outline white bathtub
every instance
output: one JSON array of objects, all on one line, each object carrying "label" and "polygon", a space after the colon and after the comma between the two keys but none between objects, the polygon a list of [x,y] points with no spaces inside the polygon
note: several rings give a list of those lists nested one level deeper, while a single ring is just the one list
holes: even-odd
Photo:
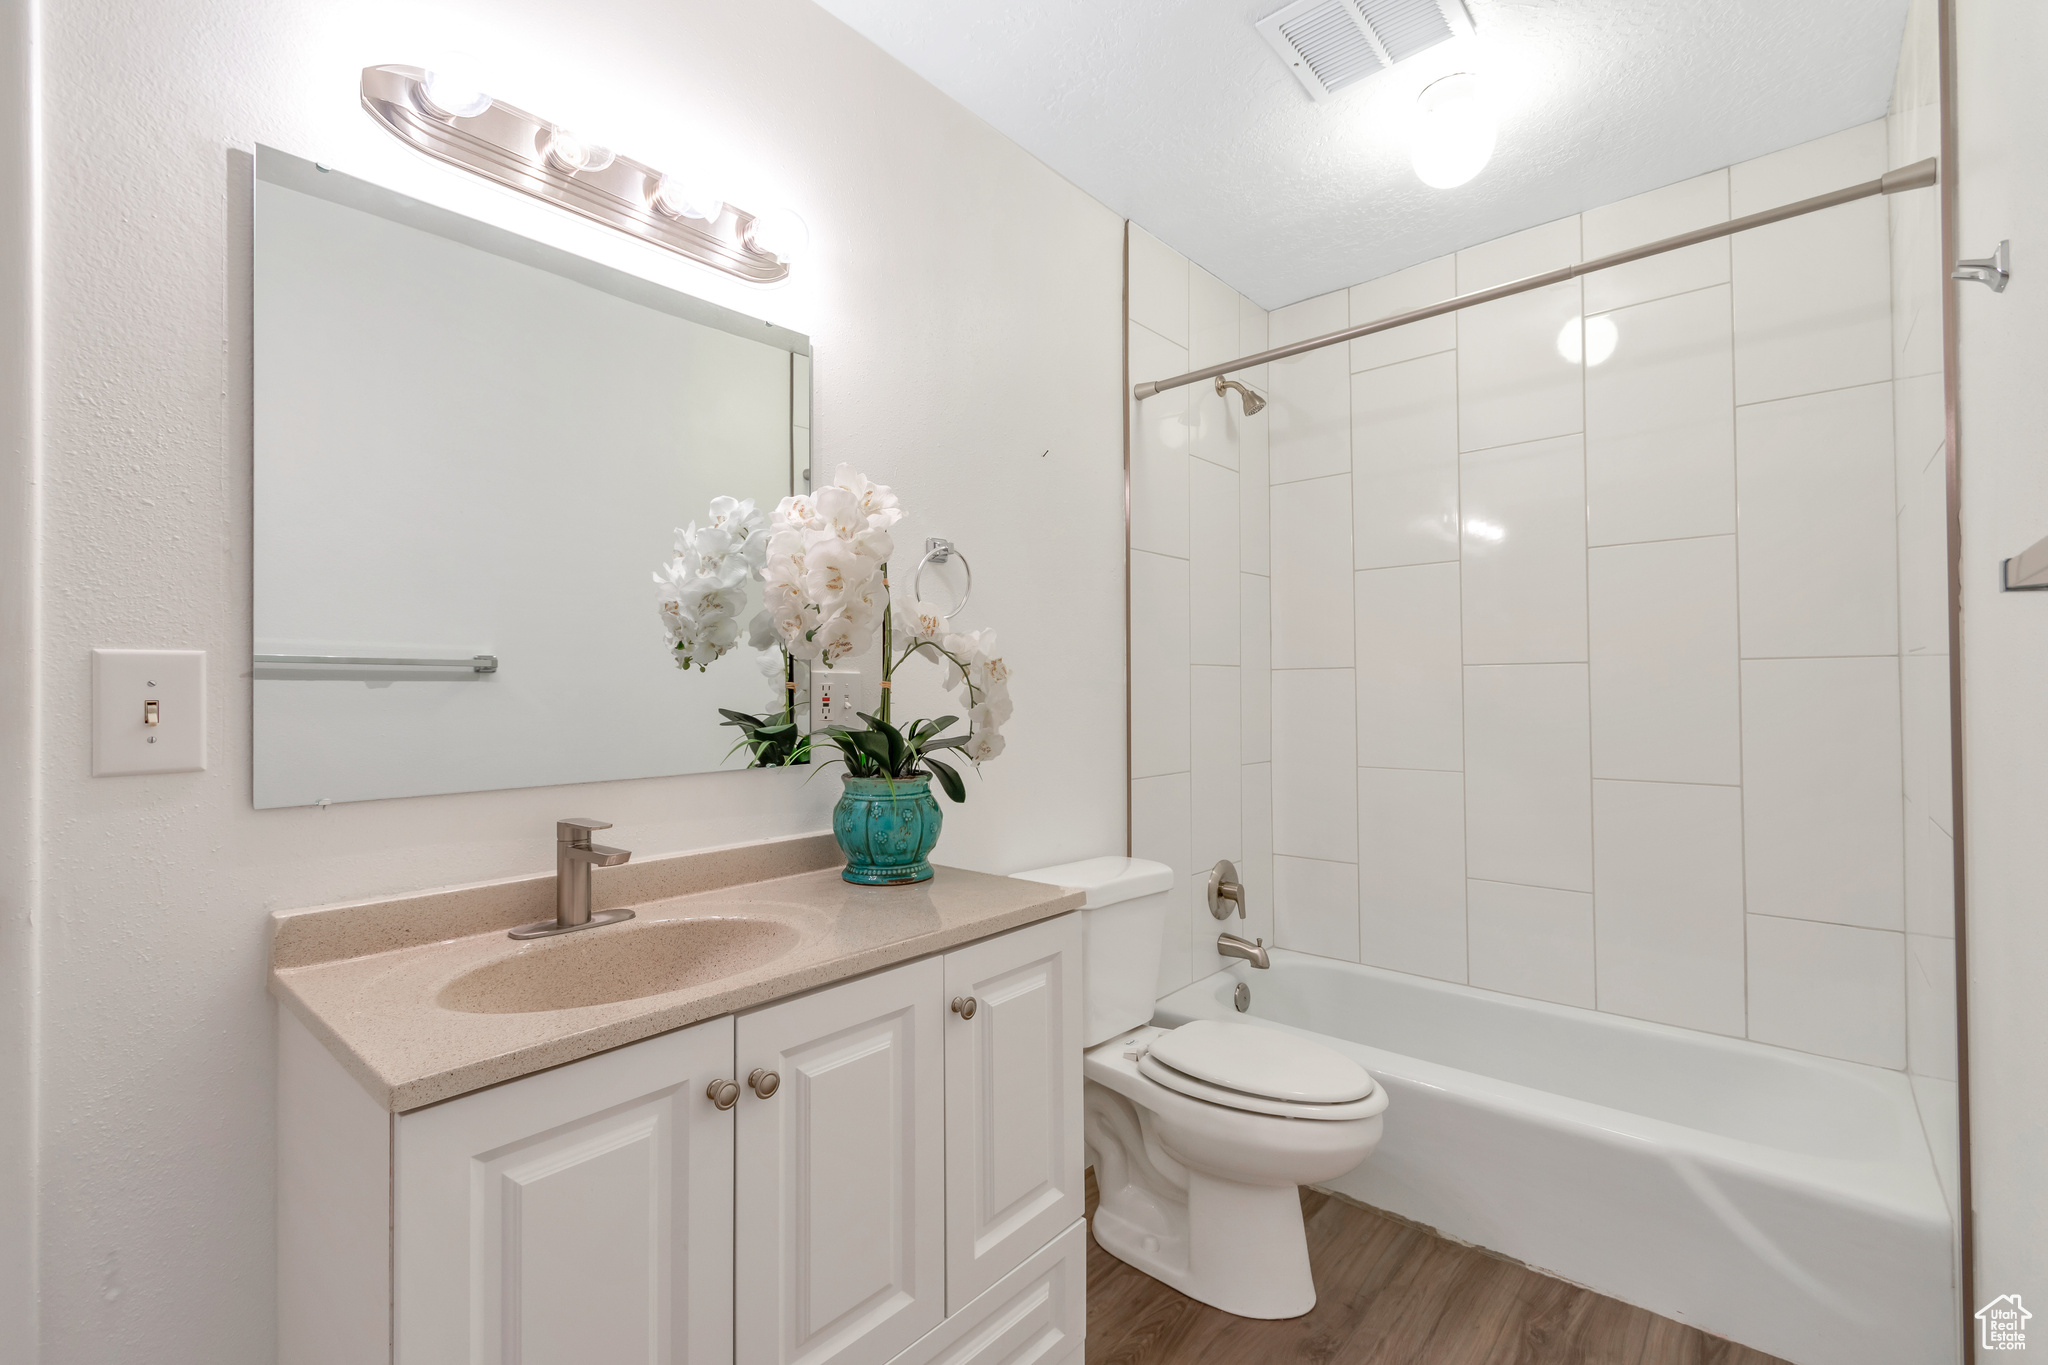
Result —
[{"label": "white bathtub", "polygon": [[[1266,972],[1238,964],[1161,999],[1155,1019],[1163,1025],[1216,1017],[1308,1032],[1360,1061],[1389,1091],[1384,1138],[1372,1158],[1329,1188],[1628,1302],[1803,1365],[1937,1365],[1957,1359],[1950,1221],[1906,1077],[1895,1072],[1277,950]],[[1240,980],[1252,989],[1249,1014],[1236,1014],[1230,996]]]}]

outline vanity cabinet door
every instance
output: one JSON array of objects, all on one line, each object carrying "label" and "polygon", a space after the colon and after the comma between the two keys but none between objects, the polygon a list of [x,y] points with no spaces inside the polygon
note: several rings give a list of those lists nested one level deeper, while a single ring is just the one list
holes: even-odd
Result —
[{"label": "vanity cabinet door", "polygon": [[735,1070],[743,1083],[757,1069],[775,1074],[778,1084],[765,1099],[747,1085],[738,1103],[735,1231],[737,1359],[747,1365],[882,1365],[936,1326],[945,1315],[945,1161],[942,962],[931,957],[742,1015],[737,1021]]},{"label": "vanity cabinet door", "polygon": [[1078,915],[1070,914],[946,953],[947,1295],[949,1312],[958,1312],[1083,1216],[1081,924]]},{"label": "vanity cabinet door", "polygon": [[399,1365],[731,1365],[732,1355],[733,1116],[706,1098],[709,1083],[732,1075],[733,1021],[724,1017],[398,1117],[393,1145],[395,1358]]}]

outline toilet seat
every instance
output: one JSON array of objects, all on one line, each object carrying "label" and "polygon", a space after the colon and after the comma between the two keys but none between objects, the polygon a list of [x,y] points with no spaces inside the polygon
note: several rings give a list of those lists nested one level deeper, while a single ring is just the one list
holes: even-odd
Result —
[{"label": "toilet seat", "polygon": [[1138,1072],[1148,1080],[1182,1094],[1239,1111],[1299,1119],[1338,1120],[1366,1118],[1384,1111],[1386,1099],[1369,1074],[1349,1058],[1306,1038],[1277,1030],[1199,1019],[1154,1037],[1137,1062]]}]

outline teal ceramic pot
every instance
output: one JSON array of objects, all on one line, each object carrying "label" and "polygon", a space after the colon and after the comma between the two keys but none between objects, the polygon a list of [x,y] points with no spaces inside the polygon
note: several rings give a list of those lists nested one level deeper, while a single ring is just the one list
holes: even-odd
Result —
[{"label": "teal ceramic pot", "polygon": [[842,876],[848,882],[865,885],[911,884],[931,880],[934,871],[926,858],[939,837],[943,815],[930,790],[930,775],[890,779],[843,776],[844,790],[833,811],[833,834],[847,861]]}]

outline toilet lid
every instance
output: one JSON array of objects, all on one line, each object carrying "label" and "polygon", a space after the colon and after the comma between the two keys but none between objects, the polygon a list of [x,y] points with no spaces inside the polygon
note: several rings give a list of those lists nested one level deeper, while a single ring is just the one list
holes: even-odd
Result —
[{"label": "toilet lid", "polygon": [[1195,1020],[1165,1033],[1153,1042],[1146,1056],[1182,1075],[1239,1094],[1296,1104],[1316,1105],[1343,1104],[1362,1100],[1374,1094],[1375,1082],[1361,1066],[1334,1050],[1299,1035],[1263,1027],[1212,1020]]},{"label": "toilet lid", "polygon": [[1388,1108],[1385,1090],[1376,1086],[1364,1099],[1337,1103],[1306,1103],[1274,1099],[1231,1089],[1194,1078],[1176,1070],[1148,1053],[1139,1058],[1137,1064],[1140,1075],[1162,1087],[1202,1101],[1242,1112],[1289,1118],[1332,1121],[1371,1118]]}]

